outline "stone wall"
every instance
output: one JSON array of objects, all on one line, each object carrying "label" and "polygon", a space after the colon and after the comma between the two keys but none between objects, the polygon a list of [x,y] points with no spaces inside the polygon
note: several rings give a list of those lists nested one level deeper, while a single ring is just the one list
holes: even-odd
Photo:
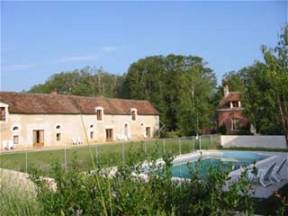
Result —
[{"label": "stone wall", "polygon": [[[102,120],[97,120],[95,115],[74,115],[68,114],[50,115],[46,114],[42,115],[34,114],[10,114],[6,122],[1,122],[0,127],[0,144],[3,151],[3,143],[8,141],[12,142],[15,135],[19,137],[19,143],[15,144],[15,148],[33,148],[33,131],[38,130],[44,130],[44,147],[52,147],[68,145],[72,145],[72,139],[76,140],[80,139],[84,144],[93,143],[104,143],[106,140],[106,129],[113,129],[113,142],[121,139],[126,140],[140,140],[146,138],[152,138],[154,134],[159,128],[159,116],[155,115],[137,115],[136,120],[132,120],[131,115],[103,115]],[[145,137],[146,127],[150,127],[151,133],[151,137]],[[58,132],[61,134],[61,138],[58,142],[56,138]],[[90,138],[90,133],[93,132],[93,138]],[[14,131],[14,127],[18,127],[18,129]],[[127,123],[126,129],[124,128]]]}]

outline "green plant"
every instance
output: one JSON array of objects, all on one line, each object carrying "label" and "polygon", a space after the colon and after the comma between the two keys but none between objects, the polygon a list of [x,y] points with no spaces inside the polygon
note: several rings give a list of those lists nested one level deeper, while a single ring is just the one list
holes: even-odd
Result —
[{"label": "green plant", "polygon": [[84,173],[80,171],[75,159],[72,166],[66,171],[57,163],[53,165],[53,170],[57,187],[56,191],[51,190],[43,180],[35,172],[31,177],[37,186],[37,199],[43,208],[43,215],[224,215],[233,215],[235,210],[243,212],[248,215],[253,212],[252,205],[249,194],[249,185],[243,174],[239,182],[231,185],[230,190],[226,191],[222,190],[230,170],[224,170],[220,168],[212,167],[206,177],[199,175],[199,165],[196,165],[191,172],[191,177],[189,181],[181,182],[171,180],[172,175],[171,171],[173,156],[169,154],[163,156],[164,165],[159,165],[155,159],[159,156],[157,152],[146,163],[149,165],[148,180],[140,177],[143,172],[142,163],[139,163],[139,158],[144,158],[140,154],[131,152],[124,162],[119,161],[115,175],[111,175],[107,172],[103,172],[102,166],[96,167],[94,171]]}]

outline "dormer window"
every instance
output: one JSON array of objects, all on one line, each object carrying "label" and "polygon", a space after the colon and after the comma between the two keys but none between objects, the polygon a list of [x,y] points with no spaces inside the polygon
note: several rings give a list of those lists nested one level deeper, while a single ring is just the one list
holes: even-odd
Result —
[{"label": "dormer window", "polygon": [[239,101],[232,101],[230,107],[232,108],[236,108],[240,107],[239,104],[240,104]]},{"label": "dormer window", "polygon": [[234,108],[238,108],[239,106],[239,105],[238,101],[232,101],[232,107]]},{"label": "dormer window", "polygon": [[102,120],[102,110],[98,110],[96,111],[97,119],[98,120]]},{"label": "dormer window", "polygon": [[5,107],[0,107],[0,121],[5,121],[6,119],[6,111]]},{"label": "dormer window", "polygon": [[132,107],[131,112],[132,120],[135,121],[136,119],[137,113],[137,109],[133,108]]},{"label": "dormer window", "polygon": [[103,119],[103,108],[101,107],[97,107],[95,108],[96,112],[96,116],[98,121],[104,120]]}]

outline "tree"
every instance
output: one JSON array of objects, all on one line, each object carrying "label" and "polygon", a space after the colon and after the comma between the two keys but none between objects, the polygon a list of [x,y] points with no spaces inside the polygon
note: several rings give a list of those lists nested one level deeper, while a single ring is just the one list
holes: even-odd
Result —
[{"label": "tree", "polygon": [[283,28],[278,45],[274,49],[269,49],[263,45],[262,50],[264,59],[264,63],[257,62],[250,66],[244,68],[237,72],[228,75],[228,79],[234,88],[239,88],[244,95],[243,101],[245,112],[251,122],[256,128],[257,132],[264,134],[284,134],[286,137],[287,146],[288,144],[288,26]]},{"label": "tree", "polygon": [[284,27],[277,46],[273,49],[269,49],[263,46],[263,53],[265,61],[265,66],[266,64],[265,70],[267,74],[267,77],[271,83],[270,92],[275,101],[275,105],[277,110],[277,118],[279,122],[280,120],[282,130],[286,136],[286,142],[288,146],[288,25]]},{"label": "tree", "polygon": [[124,82],[124,92],[123,96],[129,98],[146,99],[152,102],[160,112],[160,119],[170,131],[179,131],[180,135],[189,135],[196,134],[200,128],[209,128],[213,113],[213,107],[210,102],[216,83],[215,75],[211,69],[207,67],[202,58],[195,56],[169,55],[167,56],[153,56],[141,59],[130,66]]},{"label": "tree", "polygon": [[33,86],[30,90],[30,92],[37,93],[49,93],[53,91],[56,91],[62,94],[69,94],[87,96],[94,96],[101,95],[111,97],[117,97],[120,93],[120,88],[122,84],[123,77],[107,73],[101,69],[97,69],[93,67],[85,67],[79,70],[68,71],[55,74],[48,79],[45,83]]}]

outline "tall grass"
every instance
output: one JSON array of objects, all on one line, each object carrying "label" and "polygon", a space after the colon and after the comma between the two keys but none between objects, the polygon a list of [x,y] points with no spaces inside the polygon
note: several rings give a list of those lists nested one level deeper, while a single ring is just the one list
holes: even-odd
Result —
[{"label": "tall grass", "polygon": [[29,181],[23,177],[21,177],[15,173],[8,172],[1,170],[1,177],[0,182],[1,180],[0,201],[0,215],[3,216],[24,216],[41,215],[41,204],[37,201],[35,192],[33,187],[33,183]]}]

